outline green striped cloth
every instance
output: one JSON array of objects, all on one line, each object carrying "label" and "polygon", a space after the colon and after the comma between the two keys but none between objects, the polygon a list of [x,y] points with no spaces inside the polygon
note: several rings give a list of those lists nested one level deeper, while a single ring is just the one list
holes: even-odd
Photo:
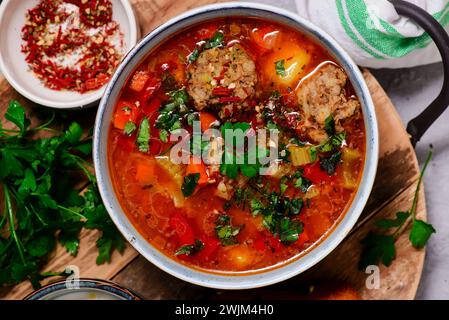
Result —
[{"label": "green striped cloth", "polygon": [[[336,39],[349,53],[359,65],[375,68],[394,68],[409,67],[437,62],[441,59],[435,46],[427,34],[410,20],[399,16],[392,5],[386,0],[295,0],[299,14],[324,29]],[[407,0],[429,11],[448,31],[449,17],[449,0]]]}]

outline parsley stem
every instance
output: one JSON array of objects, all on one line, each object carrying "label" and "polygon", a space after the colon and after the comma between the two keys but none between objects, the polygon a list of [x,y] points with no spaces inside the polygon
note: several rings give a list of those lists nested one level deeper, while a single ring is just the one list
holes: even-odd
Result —
[{"label": "parsley stem", "polygon": [[20,133],[20,132],[19,130],[9,129],[2,128],[1,127],[0,132],[15,133]]},{"label": "parsley stem", "polygon": [[30,131],[37,131],[45,129],[50,131],[54,131],[56,132],[58,131],[50,128],[47,128],[53,121],[55,118],[55,112],[53,112],[51,118],[46,122],[42,124],[37,127],[30,129]]},{"label": "parsley stem", "polygon": [[58,208],[67,212],[68,212],[81,219],[87,219],[83,215],[75,211],[63,206],[59,205],[58,204]]},{"label": "parsley stem", "polygon": [[3,182],[4,197],[5,201],[5,206],[8,216],[9,224],[11,235],[15,242],[22,262],[24,265],[26,264],[23,249],[22,243],[20,241],[17,235],[15,228],[14,215],[8,186]]},{"label": "parsley stem", "polygon": [[411,212],[413,219],[413,221],[416,217],[416,211],[418,199],[418,196],[423,177],[429,163],[432,157],[433,151],[432,153],[432,149],[430,150],[429,150],[428,154],[422,169],[419,177],[418,182],[414,196],[412,205]]},{"label": "parsley stem", "polygon": [[47,224],[37,212],[31,204],[28,205],[31,207],[31,210],[26,206],[21,198],[18,194],[16,190],[12,189],[11,188],[11,192],[16,202],[20,203],[24,208],[27,212],[29,214],[33,213],[38,219],[42,224],[42,225],[46,226]]},{"label": "parsley stem", "polygon": [[410,217],[404,221],[402,225],[397,228],[393,235],[394,238],[397,239],[404,229],[409,225],[410,221],[412,221],[416,220],[416,212],[420,187],[422,183],[423,177],[428,165],[429,164],[433,154],[432,149],[429,151],[426,159],[420,173],[414,195],[411,209],[410,210]]}]

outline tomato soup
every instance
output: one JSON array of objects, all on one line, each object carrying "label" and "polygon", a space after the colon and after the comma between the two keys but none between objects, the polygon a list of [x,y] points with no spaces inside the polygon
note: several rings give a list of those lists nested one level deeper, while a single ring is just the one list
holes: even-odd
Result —
[{"label": "tomato soup", "polygon": [[[168,256],[186,265],[214,272],[254,271],[277,265],[304,253],[328,234],[344,215],[351,203],[359,185],[365,156],[365,130],[361,107],[345,72],[325,49],[300,32],[272,22],[254,18],[226,18],[194,26],[168,39],[150,53],[132,74],[123,88],[115,109],[109,132],[108,157],[115,192],[124,211],[133,224],[149,243]],[[186,132],[186,140],[191,142],[196,122],[201,134],[213,129],[222,134],[227,130],[242,133],[245,139],[265,129],[277,133],[277,139],[267,139],[265,144],[254,148],[216,149],[218,140],[227,145],[232,139],[225,135],[215,140],[189,143],[189,152],[194,146],[201,151],[214,152],[222,163],[210,163],[191,154],[182,164],[173,160],[173,151],[179,141],[172,138],[175,132]],[[263,163],[257,157],[275,149],[274,161]],[[257,160],[250,163],[253,154]]]}]

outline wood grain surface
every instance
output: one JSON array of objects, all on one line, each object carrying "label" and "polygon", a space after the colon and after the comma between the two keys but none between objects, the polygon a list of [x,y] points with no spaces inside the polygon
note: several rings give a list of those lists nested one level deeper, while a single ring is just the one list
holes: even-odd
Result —
[{"label": "wood grain surface", "polygon": [[[356,226],[340,246],[316,266],[304,273],[283,283],[260,289],[244,290],[244,297],[259,299],[265,297],[291,298],[307,290],[312,285],[340,281],[351,284],[363,299],[413,299],[417,290],[423,266],[425,254],[424,250],[416,250],[412,248],[405,233],[397,241],[397,258],[389,268],[380,267],[380,289],[367,289],[366,282],[368,274],[357,269],[357,265],[361,250],[360,241],[373,227],[373,222],[380,217],[391,217],[398,211],[410,208],[419,173],[419,168],[415,154],[403,125],[392,103],[377,81],[368,71],[364,70],[364,76],[375,104],[379,127],[380,143],[379,164],[374,188],[363,213]],[[61,270],[70,265],[79,267],[81,277],[110,279],[138,293],[145,299],[198,299],[213,296],[226,297],[226,293],[199,287],[177,279],[159,269],[147,261],[128,245],[123,255],[115,253],[110,264],[95,265],[97,250],[95,246],[96,235],[94,231],[83,230],[80,250],[77,257],[70,256],[59,246],[42,270]],[[140,25],[143,36],[168,19],[191,8],[218,1],[204,0],[131,0]],[[3,115],[10,100],[17,99],[25,105],[32,118],[37,119],[34,115],[41,108],[28,101],[15,92],[5,79],[0,78],[0,119],[4,119]],[[0,289],[0,299],[21,299],[32,291],[30,284],[25,282],[14,287]],[[82,119],[86,129],[94,123],[95,109],[74,112],[70,115],[77,119]],[[426,215],[424,191],[421,187],[418,204],[418,216],[425,219]],[[243,296],[235,293],[233,297],[242,298]]]}]

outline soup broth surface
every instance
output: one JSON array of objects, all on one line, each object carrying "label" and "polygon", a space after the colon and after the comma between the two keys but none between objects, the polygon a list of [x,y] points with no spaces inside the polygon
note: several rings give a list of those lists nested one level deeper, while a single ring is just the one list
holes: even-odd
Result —
[{"label": "soup broth surface", "polygon": [[[229,18],[196,25],[165,41],[146,58],[133,73],[122,90],[110,127],[108,146],[108,159],[115,191],[123,210],[141,234],[156,248],[171,258],[190,266],[216,272],[254,271],[277,265],[305,253],[326,236],[343,217],[357,190],[363,169],[365,150],[365,128],[360,104],[344,71],[325,49],[300,32],[272,22],[253,18]],[[172,153],[180,141],[170,141],[170,134],[178,132],[192,133],[195,121],[203,134],[212,128],[221,133],[226,129],[242,131],[246,136],[257,135],[261,129],[278,131],[278,137],[255,149],[246,146],[223,151],[218,158],[229,163],[206,163],[204,159],[189,155],[185,163],[174,163]],[[224,136],[214,140],[190,144],[189,153],[194,146],[208,154],[215,152],[216,140],[226,145],[231,141]],[[251,154],[258,156],[276,149],[276,161],[266,164],[248,162]],[[191,141],[192,135],[183,138]]]}]

